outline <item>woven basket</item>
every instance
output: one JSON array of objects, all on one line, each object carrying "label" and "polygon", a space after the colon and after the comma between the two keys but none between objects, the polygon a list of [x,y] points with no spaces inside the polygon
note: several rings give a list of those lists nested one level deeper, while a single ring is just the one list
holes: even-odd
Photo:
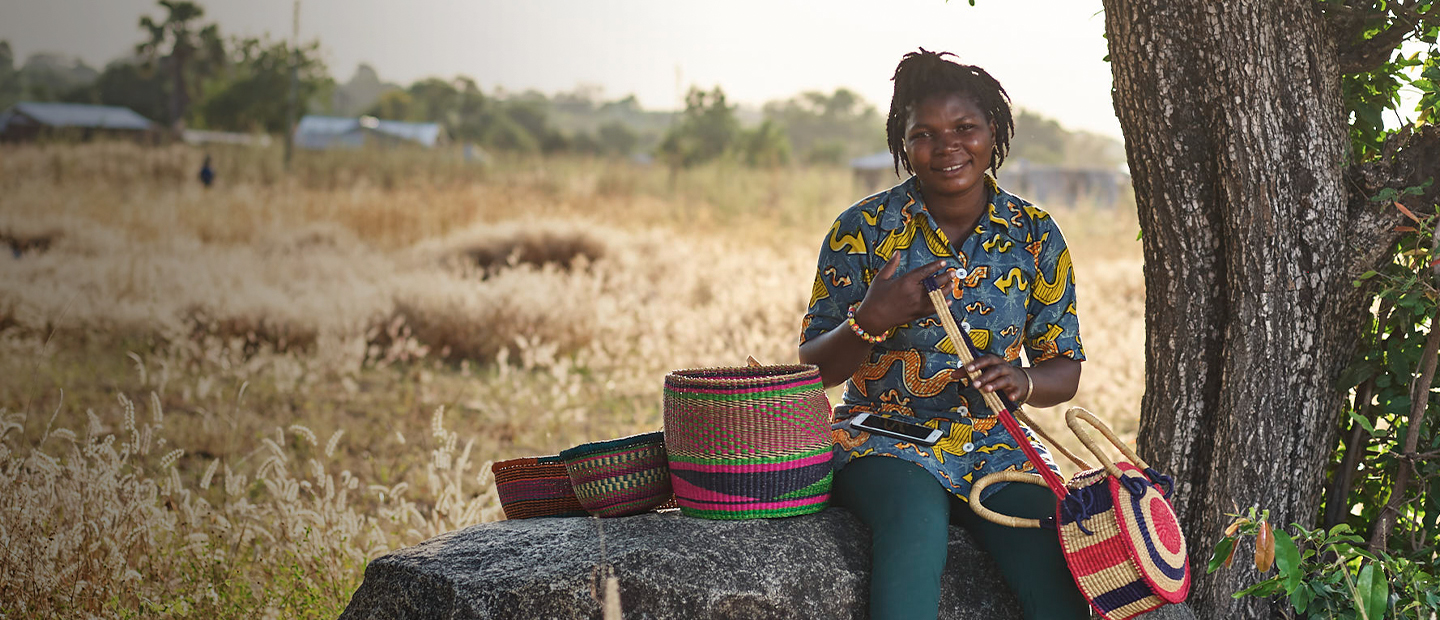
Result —
[{"label": "woven basket", "polygon": [[737,519],[794,516],[823,510],[828,502],[832,479],[830,422],[833,415],[816,366],[810,365],[781,365],[679,370],[666,376],[664,395],[665,442],[669,460],[671,481],[682,514],[711,519]]},{"label": "woven basket", "polygon": [[657,508],[674,496],[669,476],[663,432],[654,432],[612,440],[584,444],[560,452],[579,503],[592,515],[600,517],[620,517],[643,513]]},{"label": "woven basket", "polygon": [[544,456],[515,459],[493,463],[491,469],[495,479],[496,489],[507,519],[522,519],[542,517],[588,516],[586,512],[577,499],[564,463],[558,456]]}]

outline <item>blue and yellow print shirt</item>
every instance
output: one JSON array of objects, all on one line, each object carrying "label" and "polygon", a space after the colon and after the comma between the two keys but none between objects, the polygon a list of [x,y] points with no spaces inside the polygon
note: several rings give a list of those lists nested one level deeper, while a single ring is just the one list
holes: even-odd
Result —
[{"label": "blue and yellow print shirt", "polygon": [[[953,272],[951,312],[979,348],[1020,365],[1022,351],[1032,364],[1060,356],[1084,361],[1077,317],[1071,257],[1060,229],[1047,212],[1001,189],[987,176],[985,180],[991,197],[988,212],[957,249],[925,208],[916,178],[863,200],[843,212],[835,221],[822,244],[810,304],[802,325],[801,344],[844,323],[848,308],[863,299],[871,281],[893,254],[899,253],[898,275],[942,258]],[[948,431],[932,448],[838,426],[835,431],[837,467],[859,457],[876,455],[902,458],[924,467],[955,495],[967,501],[972,482],[995,471],[1034,469],[961,370],[958,357],[938,318],[932,315],[898,327],[888,339],[872,347],[870,355],[846,383],[843,402],[835,408],[837,421],[865,412],[891,416]],[[1048,451],[1038,450],[1054,470]]]}]

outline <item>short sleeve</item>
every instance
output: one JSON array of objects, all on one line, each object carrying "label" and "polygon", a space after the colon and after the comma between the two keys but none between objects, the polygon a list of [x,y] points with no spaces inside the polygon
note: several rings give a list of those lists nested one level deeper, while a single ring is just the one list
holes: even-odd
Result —
[{"label": "short sleeve", "polygon": [[862,300],[868,288],[870,255],[866,229],[862,224],[862,218],[855,216],[855,211],[851,209],[837,219],[821,244],[811,298],[803,320],[800,340],[802,344],[833,329],[845,320],[849,306]]},{"label": "short sleeve", "polygon": [[1086,359],[1081,342],[1071,255],[1060,229],[1048,215],[1033,219],[1034,225],[1028,235],[1030,243],[1039,243],[1039,251],[1035,253],[1036,274],[1027,303],[1027,322],[1025,342],[1027,356],[1032,364],[1061,356],[1080,361]]}]

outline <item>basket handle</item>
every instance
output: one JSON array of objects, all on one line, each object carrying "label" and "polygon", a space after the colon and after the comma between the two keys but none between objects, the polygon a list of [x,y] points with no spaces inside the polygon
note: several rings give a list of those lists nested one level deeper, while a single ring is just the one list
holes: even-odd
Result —
[{"label": "basket handle", "polygon": [[1035,529],[1044,527],[1040,519],[1024,518],[1001,514],[983,506],[981,502],[982,491],[993,483],[1002,482],[1021,482],[1049,488],[1042,476],[1009,470],[988,475],[973,483],[969,496],[969,506],[975,514],[987,520],[1000,525],[1015,528],[1026,528]]},{"label": "basket handle", "polygon": [[1085,422],[1098,431],[1129,460],[1141,469],[1150,468],[1139,456],[1119,439],[1108,426],[1090,412],[1080,407],[1072,407],[1066,413],[1066,424],[1083,444],[1094,454],[1109,474],[1118,478],[1123,474],[1109,457],[1100,448],[1094,437],[1084,428],[1081,422]]}]

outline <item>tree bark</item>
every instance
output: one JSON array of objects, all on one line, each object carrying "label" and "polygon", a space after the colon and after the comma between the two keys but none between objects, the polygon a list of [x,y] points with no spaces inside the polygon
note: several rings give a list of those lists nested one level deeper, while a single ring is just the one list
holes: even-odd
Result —
[{"label": "tree bark", "polygon": [[1313,0],[1105,0],[1107,34],[1114,79],[1114,102],[1125,136],[1143,236],[1146,286],[1146,385],[1138,444],[1142,457],[1176,476],[1175,506],[1188,540],[1194,581],[1190,601],[1200,618],[1259,618],[1271,613],[1264,599],[1232,599],[1230,594],[1261,579],[1250,567],[1204,575],[1206,560],[1232,514],[1253,505],[1268,509],[1275,524],[1313,524],[1324,487],[1324,467],[1336,440],[1336,418],[1342,402],[1334,382],[1349,359],[1364,306],[1351,281],[1368,245],[1383,242],[1384,227],[1368,227],[1357,237],[1343,173],[1350,150],[1336,47]]}]

